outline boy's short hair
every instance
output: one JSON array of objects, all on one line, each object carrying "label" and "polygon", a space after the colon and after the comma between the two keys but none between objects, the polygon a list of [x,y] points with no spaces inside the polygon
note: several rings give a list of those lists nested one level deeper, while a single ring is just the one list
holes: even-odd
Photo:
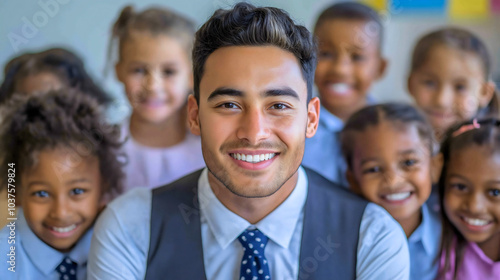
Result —
[{"label": "boy's short hair", "polygon": [[376,34],[378,35],[378,45],[380,49],[382,44],[383,38],[383,26],[382,21],[378,12],[368,6],[360,3],[352,2],[340,2],[332,5],[322,11],[317,20],[314,27],[315,34],[320,25],[329,20],[341,19],[348,20],[357,20],[375,23],[373,27],[366,31],[369,35]]},{"label": "boy's short hair", "polygon": [[[119,127],[106,124],[101,108],[95,99],[74,90],[65,88],[44,93],[40,92],[30,95],[24,95],[18,94],[9,99],[0,109],[0,114],[3,118],[0,122],[0,172],[7,174],[8,164],[14,163],[16,170],[19,175],[36,166],[39,153],[48,150],[63,148],[70,148],[68,156],[73,164],[90,156],[95,156],[99,159],[100,173],[103,182],[102,189],[102,194],[107,194],[113,197],[121,192],[123,177],[122,167],[123,163],[118,158],[121,145]],[[7,188],[7,176],[0,176],[0,190]],[[15,182],[18,186],[21,182],[21,176],[16,176]]]},{"label": "boy's short hair", "polygon": [[247,3],[239,3],[229,10],[218,9],[214,14],[197,32],[193,51],[194,95],[198,103],[200,95],[199,88],[206,60],[215,50],[225,47],[234,46],[275,46],[294,54],[300,64],[303,77],[307,84],[307,101],[311,100],[314,81],[314,73],[316,66],[316,45],[311,33],[303,26],[295,24],[285,11],[277,8],[269,7],[256,7]]}]

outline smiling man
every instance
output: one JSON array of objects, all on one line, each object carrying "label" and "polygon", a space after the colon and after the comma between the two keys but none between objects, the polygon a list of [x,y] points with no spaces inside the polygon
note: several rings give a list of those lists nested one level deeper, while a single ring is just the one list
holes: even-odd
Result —
[{"label": "smiling man", "polygon": [[384,210],[355,196],[317,174],[300,166],[306,137],[313,137],[317,129],[319,116],[319,99],[311,97],[316,55],[316,49],[310,33],[303,27],[295,24],[283,10],[240,3],[230,10],[219,10],[198,30],[193,52],[194,94],[188,101],[188,117],[191,131],[201,136],[203,154],[207,167],[171,184],[152,190],[135,190],[110,204],[97,223],[92,243],[89,270],[90,279],[331,279],[334,274],[337,279],[408,279],[409,271],[408,251],[403,231]]}]

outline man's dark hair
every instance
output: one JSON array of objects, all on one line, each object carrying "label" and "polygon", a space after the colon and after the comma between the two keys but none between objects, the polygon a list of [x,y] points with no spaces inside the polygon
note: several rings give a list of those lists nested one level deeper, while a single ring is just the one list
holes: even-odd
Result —
[{"label": "man's dark hair", "polygon": [[303,77],[307,84],[308,102],[312,96],[312,91],[314,80],[314,73],[316,65],[316,45],[310,32],[303,26],[296,24],[284,10],[270,7],[256,7],[247,3],[239,3],[229,10],[218,9],[213,15],[197,32],[193,51],[194,95],[198,103],[200,96],[199,87],[204,70],[204,66],[208,56],[218,49],[230,46],[275,46],[294,54],[301,66]]}]

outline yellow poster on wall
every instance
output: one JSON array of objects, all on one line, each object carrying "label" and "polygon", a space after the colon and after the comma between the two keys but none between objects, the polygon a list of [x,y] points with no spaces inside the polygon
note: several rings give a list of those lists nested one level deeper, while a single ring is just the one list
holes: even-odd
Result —
[{"label": "yellow poster on wall", "polygon": [[484,18],[489,16],[490,4],[490,0],[449,0],[449,13],[450,17],[455,18]]},{"label": "yellow poster on wall", "polygon": [[389,0],[361,0],[360,2],[369,6],[380,12],[381,11],[386,11],[388,7],[387,2]]}]

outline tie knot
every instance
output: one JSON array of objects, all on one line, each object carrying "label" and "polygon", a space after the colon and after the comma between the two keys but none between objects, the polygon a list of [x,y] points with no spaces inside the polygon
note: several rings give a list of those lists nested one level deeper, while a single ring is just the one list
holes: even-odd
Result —
[{"label": "tie knot", "polygon": [[76,279],[76,277],[77,263],[72,261],[69,257],[65,257],[62,261],[57,267],[56,270],[60,275],[60,279],[63,280],[71,280]]},{"label": "tie knot", "polygon": [[244,250],[251,254],[259,256],[263,256],[264,254],[265,247],[268,241],[268,237],[257,229],[251,230],[246,229],[238,238],[240,242],[243,246]]}]

